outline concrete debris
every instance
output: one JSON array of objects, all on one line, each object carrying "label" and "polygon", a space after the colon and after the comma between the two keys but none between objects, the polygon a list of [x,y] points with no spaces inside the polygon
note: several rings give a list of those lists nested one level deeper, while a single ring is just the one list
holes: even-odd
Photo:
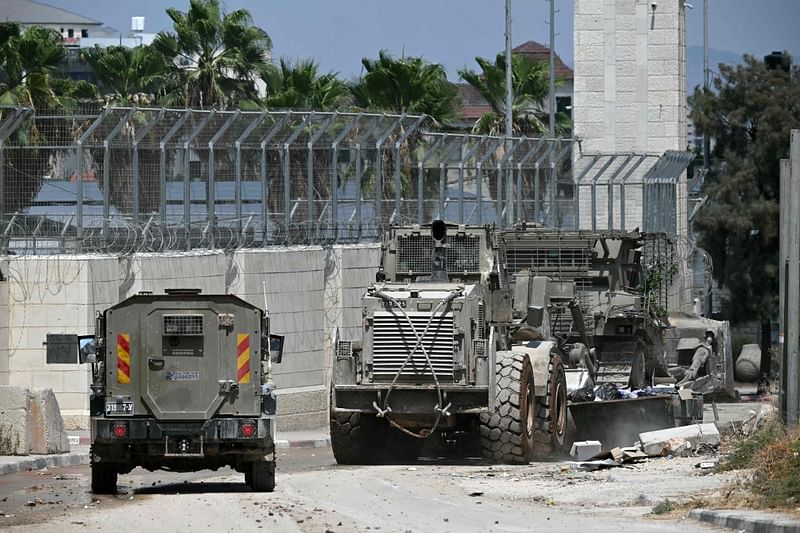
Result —
[{"label": "concrete debris", "polygon": [[584,461],[593,457],[601,451],[602,447],[600,441],[593,440],[591,441],[581,441],[573,443],[570,453],[571,458],[572,456],[577,461]]},{"label": "concrete debris", "polygon": [[612,459],[601,459],[585,461],[568,462],[575,470],[593,471],[603,469],[618,467],[623,466]]},{"label": "concrete debris", "polygon": [[[671,454],[673,450],[671,441],[674,439],[680,439],[688,441],[692,450],[703,444],[714,446],[718,446],[720,442],[720,436],[719,432],[714,424],[711,423],[707,424],[698,424],[642,433],[638,436],[643,452],[649,456],[663,456]],[[680,444],[678,441],[673,444]]]},{"label": "concrete debris", "polygon": [[744,344],[735,365],[735,376],[737,381],[749,383],[758,382],[760,375],[761,351],[760,347],[756,344]]},{"label": "concrete debris", "polygon": [[600,453],[588,459],[590,460],[570,462],[573,468],[588,471],[621,466],[647,459],[647,455],[637,448],[633,447],[629,447],[621,448],[617,447],[605,452]]},{"label": "concrete debris", "polygon": [[69,441],[65,430],[58,403],[52,389],[30,389],[13,386],[0,386],[0,455],[58,454],[69,452]]}]

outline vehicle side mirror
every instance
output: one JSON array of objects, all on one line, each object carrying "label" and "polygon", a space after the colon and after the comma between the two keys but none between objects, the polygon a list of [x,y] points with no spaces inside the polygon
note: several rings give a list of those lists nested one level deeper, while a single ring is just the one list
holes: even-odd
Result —
[{"label": "vehicle side mirror", "polygon": [[97,362],[97,345],[95,336],[91,335],[86,335],[84,336],[78,336],[78,347],[79,361],[81,364],[88,363],[92,364]]},{"label": "vehicle side mirror", "polygon": [[280,363],[282,359],[283,350],[284,344],[284,335],[279,335],[269,334],[269,355],[271,363]]}]

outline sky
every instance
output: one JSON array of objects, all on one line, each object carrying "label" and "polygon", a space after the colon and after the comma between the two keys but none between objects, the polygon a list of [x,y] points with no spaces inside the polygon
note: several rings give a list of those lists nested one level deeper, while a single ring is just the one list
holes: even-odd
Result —
[{"label": "sky", "polygon": [[[273,42],[273,57],[315,58],[323,70],[337,72],[346,79],[360,74],[362,57],[376,57],[379,50],[385,49],[398,55],[421,55],[430,61],[444,64],[452,81],[457,79],[457,70],[465,66],[476,70],[475,56],[492,58],[504,48],[504,0],[226,0],[226,11],[243,8],[251,12],[255,24],[266,30]],[[709,48],[741,56],[745,52],[760,57],[774,50],[787,50],[800,62],[800,0],[707,0],[709,7]],[[38,0],[100,21],[128,34],[131,16],[146,16],[145,31],[151,33],[171,29],[171,21],[164,10],[171,6],[186,12],[188,0],[139,0],[135,2],[84,0]],[[512,0],[512,39],[515,46],[529,40],[549,44],[549,2],[545,0]],[[573,0],[556,0],[556,50],[566,64],[573,65]],[[690,0],[693,9],[687,9],[687,45],[691,47],[703,45],[703,0]]]}]

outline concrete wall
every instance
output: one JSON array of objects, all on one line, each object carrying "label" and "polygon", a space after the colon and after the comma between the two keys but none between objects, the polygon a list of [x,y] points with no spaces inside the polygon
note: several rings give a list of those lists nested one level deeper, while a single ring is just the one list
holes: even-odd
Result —
[{"label": "concrete wall", "polygon": [[[575,167],[578,174],[594,154],[625,154],[633,152],[658,156],[669,150],[687,150],[686,51],[685,9],[683,0],[574,0],[575,93],[573,106],[574,132],[581,140],[581,151],[575,154]],[[673,288],[675,309],[689,309],[692,299],[688,256],[680,261],[678,280]],[[625,229],[642,226],[642,189],[640,185],[626,188]],[[676,189],[677,236],[680,241],[687,238],[687,198],[685,174],[679,179]],[[608,189],[604,184],[596,189],[597,228],[608,228]],[[590,188],[583,186],[580,192],[579,228],[591,228],[591,205]],[[629,178],[628,183],[636,184],[656,160],[650,158]],[[614,226],[620,222],[619,188],[614,187]],[[621,157],[605,172],[606,177],[625,159]],[[599,168],[596,164],[587,179]]]},{"label": "concrete wall", "polygon": [[0,383],[30,388],[45,387],[54,389],[67,428],[86,427],[88,420],[89,369],[87,365],[47,364],[44,343],[47,333],[92,334],[96,313],[141,290],[160,292],[169,287],[201,288],[205,293],[233,293],[262,308],[266,297],[274,332],[286,335],[284,361],[273,368],[280,395],[279,408],[281,429],[295,429],[319,427],[326,424],[331,345],[337,327],[354,337],[361,322],[359,299],[364,288],[373,280],[379,259],[379,248],[376,244],[327,248],[303,247],[242,250],[234,253],[140,254],[129,256],[65,256],[12,257],[1,267],[8,279],[0,284]]},{"label": "concrete wall", "polygon": [[685,13],[682,0],[660,0],[656,2],[641,0],[574,0],[575,91],[574,112],[575,132],[582,140],[582,150],[587,153],[662,152],[669,149],[685,150],[687,141],[686,128]]}]

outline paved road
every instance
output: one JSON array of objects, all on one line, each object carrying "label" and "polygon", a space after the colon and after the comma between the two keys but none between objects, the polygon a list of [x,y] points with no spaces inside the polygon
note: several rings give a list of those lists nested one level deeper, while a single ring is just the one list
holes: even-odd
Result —
[{"label": "paved road", "polygon": [[0,517],[0,530],[45,532],[78,531],[175,531],[179,530],[220,531],[256,531],[263,528],[275,531],[469,531],[636,531],[663,532],[720,531],[677,516],[666,520],[643,517],[662,498],[685,498],[699,491],[721,486],[728,478],[715,475],[700,475],[694,467],[699,458],[661,459],[633,468],[589,473],[574,470],[564,463],[541,463],[524,466],[490,466],[478,460],[426,459],[407,465],[342,467],[335,464],[329,449],[283,449],[279,454],[278,488],[272,494],[249,493],[240,474],[227,470],[180,474],[137,470],[120,478],[118,495],[96,497],[89,493],[89,467],[67,467],[0,477],[0,512],[8,516]]}]

